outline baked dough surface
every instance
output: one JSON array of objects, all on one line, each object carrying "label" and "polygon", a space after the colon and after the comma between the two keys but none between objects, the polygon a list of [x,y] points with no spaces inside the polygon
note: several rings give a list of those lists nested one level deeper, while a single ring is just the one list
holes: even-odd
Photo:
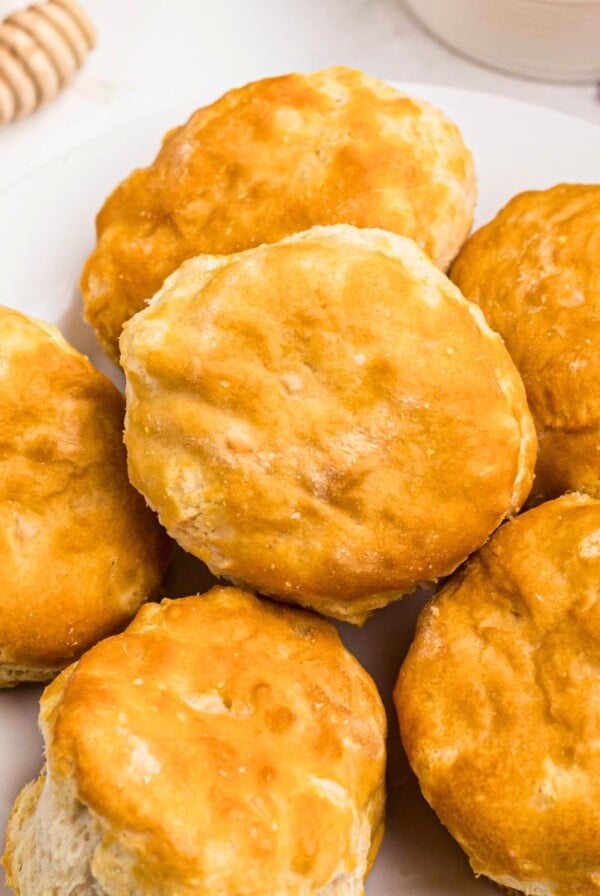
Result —
[{"label": "baked dough surface", "polygon": [[426,799],[469,856],[473,870],[511,889],[544,896],[591,896],[600,890],[600,502],[587,496],[569,495],[539,506],[503,526],[422,611],[414,641],[400,674],[395,694],[403,742]]},{"label": "baked dough surface", "polygon": [[42,696],[41,722],[46,744],[48,774],[43,783],[27,787],[18,801],[9,825],[5,862],[9,880],[18,896],[35,896],[78,883],[80,896],[150,896],[235,893],[239,896],[273,893],[292,896],[363,896],[363,880],[378,850],[383,832],[386,715],[373,681],[344,648],[334,627],[314,614],[269,603],[233,588],[216,588],[204,595],[144,606],[125,633],[100,643],[56,680]]},{"label": "baked dough surface", "polygon": [[539,499],[555,497],[567,491],[583,491],[600,498],[600,185],[561,184],[545,191],[523,193],[513,198],[494,220],[472,235],[452,267],[451,277],[468,299],[479,303],[491,327],[501,334],[522,376],[538,430],[540,453],[533,495]]},{"label": "baked dough surface", "polygon": [[319,225],[348,223],[363,227],[379,227],[414,238],[444,270],[459,250],[471,227],[476,191],[473,161],[455,125],[429,104],[409,98],[383,82],[346,68],[331,68],[308,75],[295,74],[259,81],[231,91],[210,106],[197,110],[185,125],[169,131],[153,164],[133,172],[109,197],[97,218],[98,243],[83,272],[81,283],[87,316],[109,354],[118,358],[118,339],[124,322],[140,309],[184,259],[200,254],[230,254]]},{"label": "baked dough surface", "polygon": [[184,263],[146,308],[127,324],[120,344],[127,381],[126,441],[130,477],[181,546],[202,559],[213,573],[287,601],[298,602],[338,618],[359,622],[375,609],[415,588],[420,582],[448,574],[488,537],[504,517],[517,511],[530,490],[536,440],[520,379],[499,337],[488,328],[481,315],[411,241],[387,232],[340,226],[313,230],[233,257],[202,256]]},{"label": "baked dough surface", "polygon": [[169,541],[141,496],[129,485],[122,436],[124,401],[116,388],[64,340],[56,328],[0,306],[0,556],[2,571],[0,586],[0,686],[50,678],[93,643],[127,624],[143,601],[158,589],[169,555]]}]

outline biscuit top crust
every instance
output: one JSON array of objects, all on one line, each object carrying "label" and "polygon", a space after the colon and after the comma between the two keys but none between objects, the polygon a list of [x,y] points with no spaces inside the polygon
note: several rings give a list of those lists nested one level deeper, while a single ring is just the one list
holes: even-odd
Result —
[{"label": "biscuit top crust", "polygon": [[571,494],[540,506],[503,526],[422,612],[414,642],[402,668],[395,695],[405,748],[426,797],[443,822],[468,853],[475,872],[530,893],[576,896],[600,892],[598,849],[600,837],[600,501]]},{"label": "biscuit top crust", "polygon": [[158,587],[169,555],[169,541],[139,494],[129,484],[122,436],[124,401],[116,387],[63,339],[58,329],[0,305],[0,551],[2,578],[0,585],[0,664],[59,668],[70,662],[93,642],[127,624],[139,606]]},{"label": "biscuit top crust", "polygon": [[97,218],[98,246],[86,264],[81,281],[88,316],[106,349],[117,358],[121,326],[160,288],[165,278],[187,258],[200,254],[230,254],[319,225],[347,223],[362,227],[380,227],[414,238],[440,267],[446,270],[470,230],[476,191],[473,161],[456,126],[429,104],[406,97],[385,83],[347,68],[331,68],[308,75],[294,74],[259,81],[231,91],[211,105],[195,112],[186,124],[169,132],[153,165],[133,172],[110,196]]},{"label": "biscuit top crust", "polygon": [[272,595],[286,596],[335,616],[355,621],[421,582],[453,571],[507,515],[519,508],[530,489],[536,442],[521,381],[499,337],[488,328],[478,308],[467,301],[411,241],[386,232],[341,226],[318,229],[232,257],[197,257],[171,276],[149,306],[128,323],[120,343],[127,380],[126,440],[130,476],[178,542],[205,561],[213,572]]},{"label": "biscuit top crust", "polygon": [[46,740],[49,771],[56,783],[73,779],[79,799],[100,819],[106,849],[117,838],[136,887],[160,892],[257,894],[262,893],[311,894],[358,867],[364,872],[372,834],[375,852],[381,838],[386,717],[374,683],[343,646],[335,629],[321,618],[301,610],[280,607],[233,588],[214,588],[209,594],[144,606],[127,631],[96,646],[44,692],[41,720]]},{"label": "biscuit top crust", "polygon": [[542,426],[563,428],[573,432],[600,424],[600,229],[600,185],[561,184],[545,191],[523,193],[513,198],[495,218],[470,238],[452,267],[451,276],[466,297],[480,305],[490,325],[502,335],[523,378],[533,414]]}]

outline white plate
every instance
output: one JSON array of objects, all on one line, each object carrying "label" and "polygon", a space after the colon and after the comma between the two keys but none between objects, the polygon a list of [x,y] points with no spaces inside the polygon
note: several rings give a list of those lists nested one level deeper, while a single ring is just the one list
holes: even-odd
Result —
[{"label": "white plate", "polygon": [[[109,133],[64,155],[8,188],[0,197],[0,301],[60,325],[67,338],[106,372],[116,372],[100,353],[91,330],[82,321],[76,282],[84,258],[93,245],[93,217],[107,193],[133,167],[151,161],[164,130],[182,120],[189,110],[178,108]],[[411,635],[417,610],[423,599],[413,596],[378,613],[361,631],[342,625],[344,640],[377,680],[389,711],[390,739],[388,824],[386,840],[366,888],[367,896],[389,896],[404,893],[414,896],[481,896],[498,892],[489,884],[471,876],[465,857],[427,807],[401,753],[395,717],[391,711],[391,690]],[[400,87],[441,107],[458,123],[475,155],[480,185],[478,224],[490,218],[516,191],[547,187],[558,181],[600,181],[600,128],[552,111],[488,95],[414,84]],[[0,692],[0,831],[19,788],[38,772],[41,762],[41,742],[35,723],[39,687],[22,687],[14,691]],[[181,568],[171,588],[172,596],[202,589],[204,575],[190,562],[184,572]],[[0,879],[0,896],[10,893]]]}]

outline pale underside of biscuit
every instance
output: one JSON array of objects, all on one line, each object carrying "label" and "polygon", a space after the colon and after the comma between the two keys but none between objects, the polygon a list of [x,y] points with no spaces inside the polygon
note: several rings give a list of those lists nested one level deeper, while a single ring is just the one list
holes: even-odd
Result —
[{"label": "pale underside of biscuit", "polygon": [[539,502],[570,491],[581,491],[600,498],[600,271],[600,185],[561,184],[544,191],[528,192],[517,195],[495,217],[468,240],[452,267],[451,277],[468,299],[479,303],[490,325],[501,334],[522,376],[539,437],[539,457],[532,497]]},{"label": "pale underside of biscuit", "polygon": [[[14,807],[10,822],[11,835],[4,860],[11,870],[11,883],[16,896],[39,896],[49,894],[60,896],[160,896],[167,891],[160,887],[153,889],[132,883],[132,859],[116,839],[109,845],[102,845],[103,829],[101,822],[74,795],[71,788],[59,788],[43,774],[23,789]],[[364,877],[358,867],[354,873],[343,871],[329,884],[317,890],[296,889],[292,881],[289,889],[277,890],[278,894],[300,893],[304,896],[364,896]],[[114,881],[104,889],[94,872]],[[201,890],[176,890],[183,896],[195,896]],[[354,836],[364,838],[366,832],[357,830]],[[220,895],[223,890],[215,889]]]},{"label": "pale underside of biscuit", "polygon": [[231,257],[198,256],[170,277],[150,305],[127,324],[120,346],[127,382],[126,440],[130,477],[180,545],[206,562],[213,573],[284,600],[300,603],[341,619],[360,623],[375,609],[456,568],[505,517],[517,511],[529,491],[536,446],[521,381],[500,339],[489,329],[478,308],[466,300],[411,241],[390,233],[342,226],[319,228]]},{"label": "pale underside of biscuit", "polygon": [[598,648],[600,633],[600,502],[584,495],[568,495],[537,507],[503,526],[477,554],[448,582],[420,616],[416,636],[401,671],[395,693],[403,742],[426,799],[466,852],[475,873],[488,877],[509,890],[537,896],[591,896],[600,890],[600,823],[598,783],[600,779],[600,703]]},{"label": "pale underside of biscuit", "polygon": [[387,84],[346,68],[333,68],[307,75],[292,75],[260,81],[230,92],[211,106],[198,110],[186,124],[169,132],[153,165],[132,173],[107,200],[97,219],[98,243],[80,278],[87,319],[95,327],[102,346],[116,359],[122,325],[160,288],[164,279],[186,259],[201,254],[231,254],[320,225],[347,223],[362,227],[380,227],[415,239],[444,271],[458,251],[471,226],[476,194],[474,164],[457,127],[429,104],[404,96]]},{"label": "pale underside of biscuit", "polygon": [[63,666],[42,668],[7,664],[0,664],[0,688],[7,688],[14,687],[23,682],[44,682],[52,680],[61,670]]},{"label": "pale underside of biscuit", "polygon": [[385,713],[373,682],[343,647],[333,627],[312,614],[282,608],[233,589],[213,589],[209,594],[144,607],[126,633],[99,644],[47,688],[42,698],[40,719],[46,744],[47,769],[19,795],[9,822],[4,861],[8,882],[18,896],[181,896],[237,894],[247,896],[276,892],[282,896],[360,896],[383,835],[385,751]]},{"label": "pale underside of biscuit", "polygon": [[528,896],[552,896],[553,890],[548,885],[543,882],[535,883],[524,881],[517,881],[507,876],[505,884],[498,880],[494,881],[500,890],[510,896],[520,896],[524,893]]}]

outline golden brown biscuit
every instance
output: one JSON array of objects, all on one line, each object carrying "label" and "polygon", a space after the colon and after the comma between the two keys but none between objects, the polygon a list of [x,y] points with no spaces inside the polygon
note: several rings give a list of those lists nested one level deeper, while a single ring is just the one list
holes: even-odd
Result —
[{"label": "golden brown biscuit", "polygon": [[600,185],[560,185],[546,191],[523,193],[512,199],[493,221],[477,232],[467,243],[453,267],[451,277],[468,298],[480,304],[490,325],[502,335],[523,379],[538,432],[540,450],[533,495],[537,500],[557,496],[568,490],[583,491],[600,498]]},{"label": "golden brown biscuit", "polygon": [[204,896],[276,894],[283,896],[363,896],[363,881],[377,853],[383,832],[386,715],[373,681],[343,646],[335,629],[321,618],[299,610],[279,607],[232,588],[216,588],[204,595],[144,606],[127,632],[97,645],[46,690],[42,700],[41,723],[47,750],[47,776],[28,786],[19,797],[9,823],[4,861],[8,880],[18,896],[71,892],[117,896]]},{"label": "golden brown biscuit", "polygon": [[311,231],[231,257],[201,256],[183,264],[144,311],[127,323],[120,343],[127,380],[126,441],[131,482],[143,493],[173,537],[217,574],[281,599],[307,605],[332,616],[355,622],[424,581],[448,574],[472,552],[506,516],[515,512],[530,491],[536,439],[520,379],[499,337],[488,328],[482,316],[410,240],[388,233],[340,225]]},{"label": "golden brown biscuit", "polygon": [[0,687],[26,680],[47,680],[99,639],[123,627],[159,585],[169,555],[169,541],[151,512],[128,482],[122,434],[124,402],[116,388],[65,341],[56,329],[10,309],[0,307],[0,557],[2,573],[0,588]]},{"label": "golden brown biscuit", "polygon": [[537,896],[590,896],[600,891],[600,502],[587,496],[569,495],[538,507],[502,527],[422,612],[413,644],[401,671],[395,694],[403,742],[426,799],[468,854],[474,873],[486,875],[505,887]]},{"label": "golden brown biscuit", "polygon": [[443,270],[449,266],[471,227],[476,191],[473,161],[456,126],[429,104],[406,97],[385,83],[346,68],[331,68],[308,75],[295,74],[259,81],[230,92],[209,107],[198,109],[186,124],[169,132],[153,165],[133,172],[110,196],[97,218],[98,246],[86,264],[81,280],[87,319],[93,325],[104,348],[116,359],[121,326],[159,289],[166,277],[187,258],[200,254],[230,254],[319,225],[348,223],[363,227],[379,227],[414,238]]}]

